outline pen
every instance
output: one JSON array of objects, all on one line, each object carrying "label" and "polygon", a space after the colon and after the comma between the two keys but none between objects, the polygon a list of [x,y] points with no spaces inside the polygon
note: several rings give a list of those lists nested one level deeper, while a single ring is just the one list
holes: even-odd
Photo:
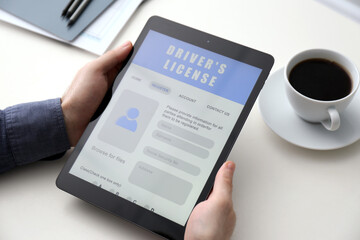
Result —
[{"label": "pen", "polygon": [[74,1],[69,8],[66,14],[66,17],[69,18],[70,18],[77,9],[82,1],[83,0],[74,0]]},{"label": "pen", "polygon": [[82,1],[80,5],[72,15],[70,18],[68,25],[69,26],[73,25],[78,18],[89,4],[92,1],[90,0],[86,0]]},{"label": "pen", "polygon": [[66,6],[63,10],[62,12],[62,16],[65,16],[67,13],[71,5],[73,4],[74,0],[70,0]]}]

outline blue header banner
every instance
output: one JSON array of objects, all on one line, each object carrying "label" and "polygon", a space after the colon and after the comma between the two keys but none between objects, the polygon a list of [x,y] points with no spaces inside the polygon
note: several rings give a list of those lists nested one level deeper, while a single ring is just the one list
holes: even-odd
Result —
[{"label": "blue header banner", "polygon": [[243,105],[245,104],[262,70],[258,68],[232,59],[187,43],[167,36],[157,32],[150,30],[141,47],[134,58],[133,63],[180,81]]}]

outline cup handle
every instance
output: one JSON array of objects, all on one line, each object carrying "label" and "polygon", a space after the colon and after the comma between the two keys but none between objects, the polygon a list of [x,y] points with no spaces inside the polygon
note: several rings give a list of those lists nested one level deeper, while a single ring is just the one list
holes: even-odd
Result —
[{"label": "cup handle", "polygon": [[328,111],[330,118],[326,120],[322,121],[321,122],[324,127],[328,130],[330,131],[334,131],[338,129],[340,126],[340,116],[338,112],[334,107],[330,107],[329,109],[328,107]]}]

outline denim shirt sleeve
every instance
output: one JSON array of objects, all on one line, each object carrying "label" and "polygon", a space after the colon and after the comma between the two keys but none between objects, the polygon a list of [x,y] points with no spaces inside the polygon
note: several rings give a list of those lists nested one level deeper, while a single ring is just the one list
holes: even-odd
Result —
[{"label": "denim shirt sleeve", "polygon": [[0,173],[15,167],[33,162],[59,153],[64,152],[70,148],[70,144],[68,138],[61,106],[60,98],[37,102],[21,104],[10,107],[0,112]]}]

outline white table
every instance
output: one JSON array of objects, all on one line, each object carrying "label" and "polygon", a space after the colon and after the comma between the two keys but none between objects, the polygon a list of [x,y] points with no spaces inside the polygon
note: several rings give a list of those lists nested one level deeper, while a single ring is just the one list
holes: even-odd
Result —
[{"label": "white table", "polygon": [[[297,147],[281,139],[267,127],[263,121],[256,103],[229,157],[238,164],[234,182],[234,205],[237,215],[237,224],[232,239],[257,240],[360,240],[360,141],[342,149],[329,151],[315,151]],[[271,54],[276,58],[273,72],[282,67],[292,55],[304,49],[321,47],[336,50],[348,56],[360,67],[360,24],[313,0],[216,0],[149,0],[141,6],[115,41],[112,48],[127,39],[135,41],[147,19],[153,15],[159,15]],[[0,176],[0,239],[10,240],[15,239],[105,239],[159,239],[152,234],[84,202],[56,188],[55,179],[67,159],[67,155],[58,161],[37,163],[13,170]],[[76,48],[0,22],[0,108],[23,102],[47,99],[61,96],[79,68],[97,56]]]}]

